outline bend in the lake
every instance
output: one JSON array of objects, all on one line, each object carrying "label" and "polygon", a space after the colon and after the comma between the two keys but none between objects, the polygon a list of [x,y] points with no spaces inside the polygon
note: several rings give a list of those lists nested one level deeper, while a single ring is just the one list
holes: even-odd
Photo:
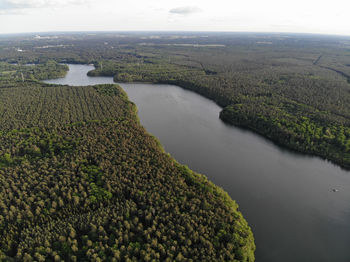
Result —
[{"label": "bend in the lake", "polygon": [[[224,124],[219,118],[220,107],[213,102],[197,94],[176,86],[145,84],[120,84],[127,93],[130,100],[136,103],[140,120],[143,126],[160,140],[166,151],[183,164],[187,164],[193,170],[204,174],[212,181],[226,190],[233,199],[237,200],[241,210],[252,228],[256,239],[256,262],[290,261],[307,262],[313,261],[322,262],[330,261],[347,262],[350,256],[348,245],[350,241],[350,229],[348,225],[350,218],[350,173],[317,157],[312,157],[283,150],[269,141],[253,133]],[[86,65],[70,65],[70,70],[65,78],[45,81],[51,83],[83,86],[106,83],[113,83],[112,77],[89,77],[85,74],[94,67]]]}]

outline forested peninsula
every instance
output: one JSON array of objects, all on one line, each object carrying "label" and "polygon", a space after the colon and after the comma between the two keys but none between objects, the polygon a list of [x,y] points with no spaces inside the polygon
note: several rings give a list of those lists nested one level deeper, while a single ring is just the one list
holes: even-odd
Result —
[{"label": "forested peninsula", "polygon": [[0,63],[0,236],[0,261],[254,261],[255,246],[252,231],[238,209],[238,205],[224,191],[207,180],[205,176],[196,173],[177,162],[163,150],[158,141],[141,126],[136,114],[136,106],[128,100],[126,93],[117,85],[102,85],[79,87],[44,84],[37,80],[64,76],[69,68],[50,59],[44,62],[13,64],[5,62]]}]

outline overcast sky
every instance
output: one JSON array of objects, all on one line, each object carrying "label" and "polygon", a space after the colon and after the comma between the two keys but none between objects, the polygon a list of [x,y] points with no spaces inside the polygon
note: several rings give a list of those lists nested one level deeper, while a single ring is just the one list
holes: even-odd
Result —
[{"label": "overcast sky", "polygon": [[350,35],[350,0],[334,0],[330,1],[320,0],[215,0],[203,0],[108,0],[0,0],[0,33],[36,32],[51,31],[122,31],[127,30],[212,31],[243,31],[266,32],[295,32],[314,33],[337,34]]}]

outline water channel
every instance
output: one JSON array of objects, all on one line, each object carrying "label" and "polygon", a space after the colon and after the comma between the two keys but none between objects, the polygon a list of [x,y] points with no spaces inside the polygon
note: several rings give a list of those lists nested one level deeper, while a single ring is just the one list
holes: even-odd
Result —
[{"label": "water channel", "polygon": [[[256,262],[262,262],[324,262],[350,262],[350,173],[327,161],[318,158],[295,153],[281,148],[260,136],[252,132],[227,125],[219,119],[220,107],[213,102],[193,92],[171,85],[137,84],[120,84],[138,108],[138,113],[141,123],[148,131],[159,139],[166,151],[181,163],[189,166],[192,170],[204,174],[213,182],[222,187],[238,202],[240,209],[252,228],[256,241]],[[70,70],[65,78],[44,81],[48,83],[75,85],[90,85],[113,82],[112,77],[89,77],[85,74],[94,68],[88,65],[69,65]]]}]

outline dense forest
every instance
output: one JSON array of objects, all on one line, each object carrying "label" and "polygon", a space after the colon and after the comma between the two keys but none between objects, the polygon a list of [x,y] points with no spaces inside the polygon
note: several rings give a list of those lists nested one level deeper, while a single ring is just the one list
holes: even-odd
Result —
[{"label": "dense forest", "polygon": [[224,109],[220,115],[221,119],[228,123],[251,129],[281,145],[291,149],[320,156],[329,159],[346,168],[350,168],[350,110],[349,106],[350,98],[350,44],[337,44],[337,39],[330,43],[326,43],[321,39],[312,40],[302,39],[305,43],[301,46],[285,39],[283,45],[274,38],[269,43],[258,42],[254,45],[249,43],[244,48],[241,44],[222,46],[180,46],[175,44],[169,47],[160,45],[136,47],[135,52],[143,61],[123,61],[116,59],[95,62],[96,69],[88,74],[93,75],[105,75],[114,76],[115,82],[129,82],[133,81],[175,84],[199,93],[217,102]]},{"label": "dense forest", "polygon": [[252,130],[281,145],[300,152],[317,155],[330,160],[345,168],[350,168],[350,38],[344,37],[289,34],[199,33],[112,33],[82,33],[48,34],[40,38],[30,35],[16,35],[0,38],[0,233],[0,258],[5,261],[104,261],[253,261],[255,248],[252,233],[234,201],[224,192],[206,179],[178,163],[163,151],[159,143],[140,126],[135,108],[118,85],[104,85],[84,87],[57,86],[41,83],[42,79],[63,77],[69,69],[63,63],[95,64],[95,70],[89,72],[89,76],[113,76],[116,82],[146,82],[175,84],[208,97],[224,108],[219,116],[225,122]]},{"label": "dense forest", "polygon": [[[93,63],[96,68],[89,75],[113,76],[116,82],[130,82],[134,81],[175,84],[199,93],[213,100],[224,108],[220,116],[225,122],[251,129],[281,145],[302,152],[317,155],[330,160],[346,168],[350,167],[350,39],[346,37],[293,34],[204,33],[132,33],[68,34],[48,35],[39,39],[32,36],[16,36],[0,39],[0,60],[6,63],[1,65],[5,70],[3,76],[11,75],[20,80],[21,74],[13,75],[11,68],[7,63],[25,64],[32,63],[41,65],[48,63],[54,68],[53,61],[67,63]],[[58,77],[64,73],[64,68],[57,68],[57,74],[50,70],[38,77]]]},{"label": "dense forest", "polygon": [[44,61],[25,61],[14,64],[1,62],[0,90],[0,261],[254,261],[255,244],[251,229],[238,210],[238,205],[224,191],[207,180],[205,176],[193,172],[187,167],[180,164],[164,151],[157,140],[146,132],[140,124],[136,114],[136,107],[118,85],[103,85],[76,87],[45,84],[38,80],[45,78],[63,76],[69,68],[49,59]]},{"label": "dense forest", "polygon": [[54,61],[65,63],[93,63],[97,69],[89,72],[90,76],[113,76],[116,82],[146,82],[175,84],[199,93],[213,100],[224,108],[220,116],[225,122],[253,130],[281,145],[300,152],[312,154],[328,159],[345,168],[350,168],[350,41],[349,37],[294,34],[205,33],[111,33],[94,34],[68,34],[48,35],[44,38],[22,36],[0,39],[0,57],[3,62],[25,64],[30,63],[43,64]]}]

